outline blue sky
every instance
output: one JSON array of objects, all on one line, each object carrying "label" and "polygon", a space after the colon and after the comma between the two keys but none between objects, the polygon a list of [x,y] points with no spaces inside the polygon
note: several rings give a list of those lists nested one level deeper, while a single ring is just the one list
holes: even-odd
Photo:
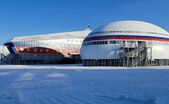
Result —
[{"label": "blue sky", "polygon": [[39,34],[55,32],[73,31],[85,29],[89,24],[93,29],[99,26],[111,22],[121,20],[140,20],[150,22],[160,26],[169,31],[169,0],[0,0],[0,37],[1,35],[0,44],[2,44],[15,36],[19,36],[35,34]]}]

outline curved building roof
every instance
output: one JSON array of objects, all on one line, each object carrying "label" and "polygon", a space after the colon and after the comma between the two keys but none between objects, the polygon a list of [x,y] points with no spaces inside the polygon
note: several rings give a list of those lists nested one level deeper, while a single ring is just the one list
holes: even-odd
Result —
[{"label": "curved building roof", "polygon": [[95,36],[95,35],[97,36],[101,34],[103,35],[106,34],[104,35],[114,34],[119,35],[117,34],[129,35],[133,35],[131,34],[137,35],[141,35],[156,36],[169,37],[169,33],[167,31],[160,27],[150,23],[141,21],[135,21],[131,20],[129,21],[123,21],[113,22],[100,27],[96,29],[89,34],[89,38],[91,36]]},{"label": "curved building roof", "polygon": [[58,39],[73,38],[82,38],[82,39],[86,37],[91,31],[92,30],[87,30],[89,29],[82,31],[67,32],[56,33],[52,33],[39,35],[25,36],[15,37],[10,41],[22,41],[37,40],[47,40]]}]

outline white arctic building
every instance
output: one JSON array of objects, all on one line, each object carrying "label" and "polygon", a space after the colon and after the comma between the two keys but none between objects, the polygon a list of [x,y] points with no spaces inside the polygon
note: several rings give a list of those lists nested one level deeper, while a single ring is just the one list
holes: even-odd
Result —
[{"label": "white arctic building", "polygon": [[73,56],[80,55],[80,50],[82,43],[83,39],[92,31],[88,28],[82,31],[64,32],[58,33],[54,33],[38,35],[27,36],[15,37],[4,44],[8,49],[10,53],[7,57],[8,61],[10,61],[10,63],[17,64],[45,64],[52,63],[50,64],[59,63],[62,61],[62,62],[67,58],[71,59]]},{"label": "white arctic building", "polygon": [[84,65],[97,65],[114,66],[112,65],[119,66],[136,66],[157,65],[169,65],[169,33],[165,30],[158,26],[154,25],[150,23],[139,21],[119,21],[117,22],[113,22],[106,25],[100,27],[94,30],[84,39],[83,44],[83,45],[80,51],[81,53],[81,57]]}]

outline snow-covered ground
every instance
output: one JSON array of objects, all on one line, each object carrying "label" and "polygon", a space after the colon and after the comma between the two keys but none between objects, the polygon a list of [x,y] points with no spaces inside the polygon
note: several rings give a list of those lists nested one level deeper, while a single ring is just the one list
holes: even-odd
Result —
[{"label": "snow-covered ground", "polygon": [[[84,67],[80,65],[55,65],[51,66],[47,65],[39,66],[23,66],[18,65],[14,66],[2,65],[0,68],[0,104],[169,104],[169,67],[140,67],[136,68],[122,67]],[[18,70],[22,68],[24,70]]]}]

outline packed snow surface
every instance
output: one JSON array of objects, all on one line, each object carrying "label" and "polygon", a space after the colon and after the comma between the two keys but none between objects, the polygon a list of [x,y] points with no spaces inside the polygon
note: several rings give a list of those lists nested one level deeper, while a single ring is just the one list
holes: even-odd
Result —
[{"label": "packed snow surface", "polygon": [[18,65],[20,66],[4,65],[0,65],[0,104],[169,104],[169,67],[139,67],[135,68],[123,67],[86,67],[79,65],[74,65],[38,66],[26,66]]}]

